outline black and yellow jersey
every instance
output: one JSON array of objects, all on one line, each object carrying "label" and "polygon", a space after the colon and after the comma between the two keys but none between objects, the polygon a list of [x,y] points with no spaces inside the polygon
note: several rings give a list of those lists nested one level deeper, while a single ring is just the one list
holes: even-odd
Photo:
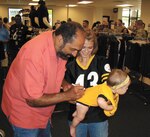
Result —
[{"label": "black and yellow jersey", "polygon": [[106,80],[108,76],[110,71],[110,67],[107,61],[104,57],[100,57],[95,55],[92,55],[90,59],[87,65],[88,66],[83,66],[78,59],[75,59],[69,63],[68,63],[66,67],[65,80],[69,82],[70,83],[79,84],[85,87],[86,88],[94,86],[102,83]]},{"label": "black and yellow jersey", "polygon": [[[108,76],[110,71],[110,67],[106,58],[95,55],[92,55],[90,59],[87,65],[88,66],[83,66],[78,59],[75,59],[68,63],[66,66],[65,80],[70,83],[79,84],[85,87],[86,88],[90,87],[95,86],[104,82],[105,82]],[[104,114],[102,110],[98,107],[90,107],[90,108],[86,115],[84,120],[81,122],[85,122],[87,123],[103,121],[107,119],[107,118]],[[74,119],[73,118],[72,115],[76,108],[75,104],[70,104],[69,119],[70,120]]]},{"label": "black and yellow jersey", "polygon": [[[94,107],[99,106],[98,103],[97,99],[99,98],[97,97],[101,97],[103,98],[107,101],[109,100],[110,102],[113,106],[113,110],[109,111],[104,110],[104,112],[106,116],[110,116],[114,115],[116,111],[118,106],[119,96],[118,94],[113,94],[112,90],[111,89],[106,83],[105,81],[105,83],[97,85],[98,86],[91,87],[86,89],[85,93],[81,98],[76,101],[78,103],[85,105],[89,107],[92,106]],[[94,91],[94,95],[93,93]]]}]

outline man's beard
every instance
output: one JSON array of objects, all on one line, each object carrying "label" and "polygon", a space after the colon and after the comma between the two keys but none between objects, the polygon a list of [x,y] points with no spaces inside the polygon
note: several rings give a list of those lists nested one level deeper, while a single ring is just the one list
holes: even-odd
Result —
[{"label": "man's beard", "polygon": [[68,60],[69,56],[70,57],[72,56],[68,54],[66,54],[62,51],[58,51],[57,54],[59,57],[65,60]]},{"label": "man's beard", "polygon": [[67,59],[73,56],[71,54],[67,54],[62,51],[64,47],[64,45],[61,45],[59,51],[57,51],[57,56],[58,56],[64,60],[69,60]]}]

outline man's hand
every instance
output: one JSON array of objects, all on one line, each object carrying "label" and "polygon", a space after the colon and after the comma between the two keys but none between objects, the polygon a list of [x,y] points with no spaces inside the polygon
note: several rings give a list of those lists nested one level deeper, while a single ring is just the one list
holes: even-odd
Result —
[{"label": "man's hand", "polygon": [[62,87],[63,91],[65,91],[69,90],[72,86],[73,85],[69,83],[64,79],[62,83]]},{"label": "man's hand", "polygon": [[58,103],[66,101],[75,101],[81,97],[83,96],[85,90],[83,86],[76,85],[76,86],[71,85],[71,89],[70,87],[67,91],[59,93],[53,94],[44,94],[40,97],[36,99],[25,99],[27,104],[32,107],[44,107],[57,104]]},{"label": "man's hand", "polygon": [[67,96],[69,100],[67,101],[74,101],[80,98],[84,95],[85,89],[83,86],[77,85],[73,86],[72,84],[71,88],[70,88],[66,91],[65,92],[66,98]]}]

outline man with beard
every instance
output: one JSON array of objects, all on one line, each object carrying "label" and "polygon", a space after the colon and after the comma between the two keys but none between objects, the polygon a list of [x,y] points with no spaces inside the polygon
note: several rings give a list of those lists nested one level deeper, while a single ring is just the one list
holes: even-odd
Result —
[{"label": "man with beard", "polygon": [[81,25],[75,22],[70,22],[62,25],[55,31],[49,31],[45,32],[29,41],[20,49],[15,59],[11,65],[7,76],[4,84],[2,102],[2,110],[6,115],[13,128],[14,132],[14,137],[51,137],[50,130],[50,122],[51,116],[55,107],[55,104],[60,102],[67,101],[73,101],[81,97],[84,93],[84,86],[73,86],[65,92],[59,92],[64,75],[65,71],[65,65],[68,58],[72,56],[76,56],[79,51],[81,50],[85,40],[85,33]]}]

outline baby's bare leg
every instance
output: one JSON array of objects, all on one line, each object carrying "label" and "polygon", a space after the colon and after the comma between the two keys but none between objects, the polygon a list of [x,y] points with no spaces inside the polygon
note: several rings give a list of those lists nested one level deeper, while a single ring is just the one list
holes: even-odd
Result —
[{"label": "baby's bare leg", "polygon": [[89,107],[78,103],[76,106],[76,110],[73,114],[73,118],[74,117],[71,125],[70,126],[70,131],[71,137],[76,137],[75,131],[76,133],[76,127],[80,122],[81,121],[84,119],[85,115],[87,112],[89,108]]}]

